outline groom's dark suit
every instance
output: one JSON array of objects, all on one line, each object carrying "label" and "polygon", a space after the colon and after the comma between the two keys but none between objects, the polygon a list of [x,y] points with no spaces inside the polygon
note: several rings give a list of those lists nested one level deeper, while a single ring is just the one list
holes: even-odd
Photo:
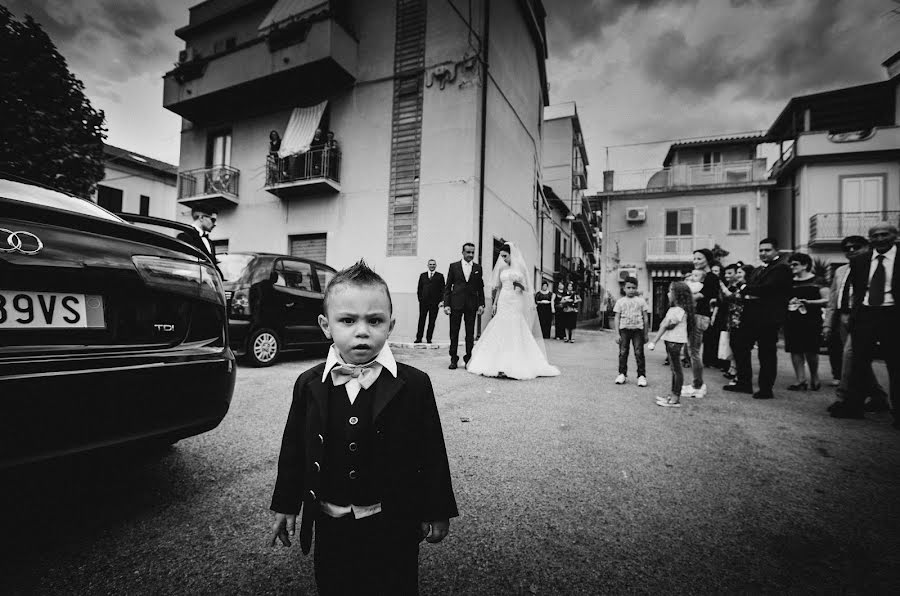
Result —
[{"label": "groom's dark suit", "polygon": [[481,267],[473,261],[471,273],[466,281],[461,260],[450,264],[444,289],[443,300],[445,307],[450,307],[450,345],[449,352],[452,363],[456,363],[458,359],[457,347],[461,321],[465,320],[465,336],[466,352],[463,360],[468,363],[474,344],[474,328],[478,308],[485,305],[484,284]]}]

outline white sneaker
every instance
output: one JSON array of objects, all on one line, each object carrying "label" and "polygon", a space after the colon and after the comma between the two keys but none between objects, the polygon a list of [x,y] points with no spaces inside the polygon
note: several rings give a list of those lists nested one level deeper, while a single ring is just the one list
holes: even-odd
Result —
[{"label": "white sneaker", "polygon": [[637,380],[637,383],[638,387],[646,387],[647,385],[647,381],[645,377],[646,376],[639,376]]},{"label": "white sneaker", "polygon": [[622,374],[620,374],[616,377],[615,382],[615,384],[622,385],[620,384],[625,384],[626,380],[626,376]]},{"label": "white sneaker", "polygon": [[707,385],[704,383],[699,389],[695,389],[690,397],[697,398],[704,398],[707,393]]},{"label": "white sneaker", "polygon": [[681,397],[693,397],[694,395],[695,390],[692,385],[686,385],[682,387],[681,392]]}]

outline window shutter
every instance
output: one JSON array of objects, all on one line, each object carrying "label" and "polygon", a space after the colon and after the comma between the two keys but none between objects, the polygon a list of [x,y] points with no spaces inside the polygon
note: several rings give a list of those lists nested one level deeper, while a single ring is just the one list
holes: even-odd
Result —
[{"label": "window shutter", "polygon": [[327,245],[327,236],[324,234],[314,234],[310,235],[304,235],[292,236],[290,239],[290,252],[291,256],[304,258],[323,263],[326,263]]}]

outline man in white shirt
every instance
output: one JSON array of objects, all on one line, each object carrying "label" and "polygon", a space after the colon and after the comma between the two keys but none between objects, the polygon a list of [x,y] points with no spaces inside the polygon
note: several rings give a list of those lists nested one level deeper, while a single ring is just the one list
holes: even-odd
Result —
[{"label": "man in white shirt", "polygon": [[897,258],[897,241],[900,234],[896,225],[884,221],[869,229],[869,240],[872,250],[851,259],[849,277],[852,283],[853,303],[849,324],[853,349],[853,355],[851,387],[855,389],[840,406],[832,409],[831,416],[841,418],[863,418],[863,392],[858,390],[865,385],[861,372],[872,363],[878,345],[889,374],[889,392],[895,428],[900,429],[900,352],[895,345],[900,324],[900,309],[896,298],[900,289],[900,262]]}]

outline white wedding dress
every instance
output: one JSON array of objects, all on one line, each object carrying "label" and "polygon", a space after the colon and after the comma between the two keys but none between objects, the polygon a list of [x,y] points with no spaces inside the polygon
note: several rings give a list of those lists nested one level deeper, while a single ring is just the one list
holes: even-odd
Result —
[{"label": "white wedding dress", "polygon": [[[466,369],[471,373],[494,377],[504,376],[510,378],[524,380],[544,376],[559,376],[560,370],[548,363],[541,338],[536,338],[533,328],[536,321],[530,321],[536,314],[533,307],[533,297],[526,289],[529,285],[522,275],[513,269],[505,268],[499,274],[501,288],[497,301],[497,310],[474,347]],[[526,291],[518,290],[512,285],[517,281],[525,287]]]}]

